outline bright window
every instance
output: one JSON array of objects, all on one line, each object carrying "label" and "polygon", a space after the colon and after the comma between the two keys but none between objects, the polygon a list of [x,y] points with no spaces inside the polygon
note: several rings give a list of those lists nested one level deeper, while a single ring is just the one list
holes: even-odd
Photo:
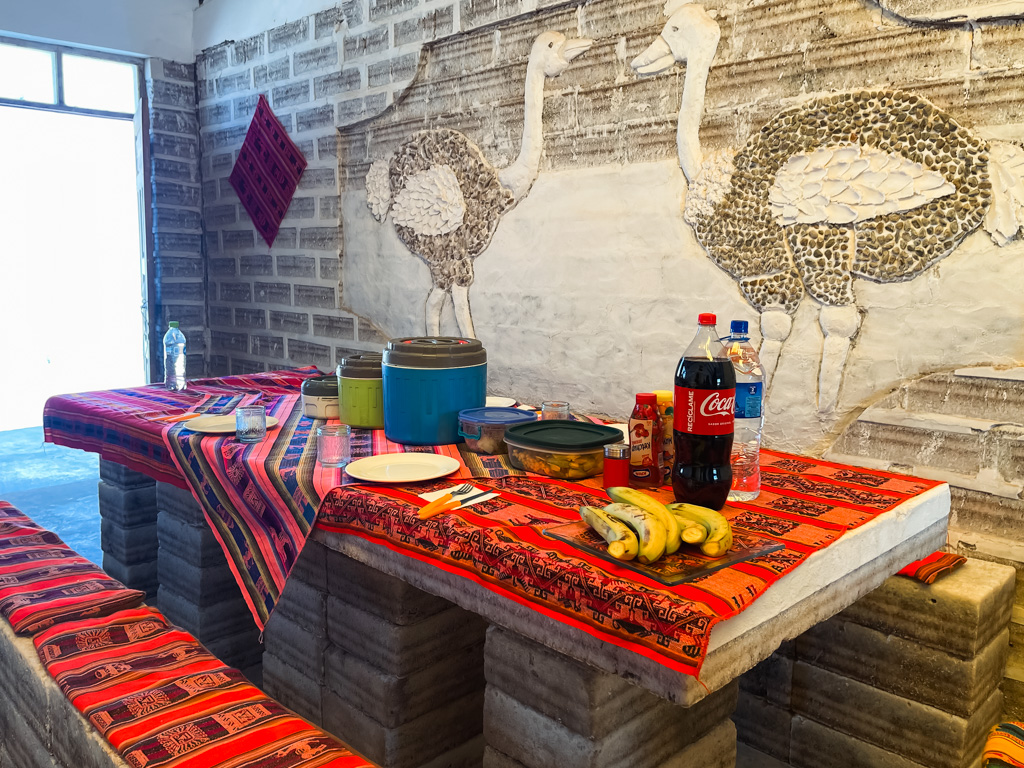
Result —
[{"label": "bright window", "polygon": [[4,44],[0,44],[0,98],[13,100],[51,104],[56,104],[54,65],[54,53],[50,51]]},{"label": "bright window", "polygon": [[137,90],[136,79],[137,67],[127,63],[73,55],[63,55],[63,67],[64,101],[67,106],[115,112],[134,113]]}]

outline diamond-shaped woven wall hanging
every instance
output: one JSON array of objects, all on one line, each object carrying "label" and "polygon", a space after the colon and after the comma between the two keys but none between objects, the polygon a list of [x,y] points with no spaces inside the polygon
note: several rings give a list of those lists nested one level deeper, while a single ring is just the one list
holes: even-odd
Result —
[{"label": "diamond-shaped woven wall hanging", "polygon": [[261,93],[257,106],[229,180],[259,232],[268,245],[272,245],[307,163],[306,159],[273,113],[265,97]]}]

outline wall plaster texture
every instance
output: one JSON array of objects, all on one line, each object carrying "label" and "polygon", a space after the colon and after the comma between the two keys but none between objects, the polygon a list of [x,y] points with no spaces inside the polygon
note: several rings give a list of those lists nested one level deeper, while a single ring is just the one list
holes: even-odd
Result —
[{"label": "wall plaster texture", "polygon": [[[472,308],[476,332],[489,352],[489,388],[495,393],[534,399],[563,396],[579,407],[622,417],[635,392],[670,386],[674,368],[701,311],[717,311],[722,331],[730,319],[746,319],[756,329],[757,316],[728,275],[713,265],[680,215],[686,187],[675,154],[676,124],[684,67],[655,78],[636,79],[628,64],[658,34],[664,21],[660,2],[634,2],[617,15],[608,3],[562,6],[435,43],[423,50],[417,79],[395,104],[377,119],[342,128],[339,155],[342,217],[344,222],[342,305],[373,320],[388,337],[423,333],[423,296],[430,284],[428,269],[401,246],[389,221],[378,225],[367,206],[363,181],[370,162],[384,158],[416,129],[447,127],[465,132],[496,167],[511,161],[518,148],[525,55],[534,36],[545,28],[595,38],[594,47],[546,89],[545,153],[539,178],[529,196],[503,217],[489,248],[475,263]],[[708,81],[701,140],[710,150],[739,145],[778,111],[815,95],[864,87],[900,88],[924,96],[982,137],[1024,141],[1024,103],[1018,93],[1024,78],[1024,28],[1019,22],[926,29],[878,19],[877,8],[854,2],[795,1],[738,8],[713,3],[723,35]],[[823,340],[816,303],[805,297],[797,312],[767,400],[766,444],[786,450],[821,451],[854,413],[904,380],[964,365],[1011,365],[1024,358],[1021,238],[1000,249],[979,230],[943,261],[910,282],[885,284],[855,279],[854,290],[861,316],[835,413],[820,415],[814,402]],[[457,332],[450,306],[445,309],[442,331]]]}]

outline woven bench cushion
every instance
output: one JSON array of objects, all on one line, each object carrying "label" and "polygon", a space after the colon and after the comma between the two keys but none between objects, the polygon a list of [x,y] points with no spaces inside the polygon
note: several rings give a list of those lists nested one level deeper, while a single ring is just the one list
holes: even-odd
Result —
[{"label": "woven bench cushion", "polygon": [[0,500],[0,540],[40,532],[44,530],[27,516],[8,502]]},{"label": "woven bench cushion", "polygon": [[344,744],[292,713],[247,682],[239,671],[226,666],[184,631],[170,624],[156,609],[142,606],[103,618],[54,627],[33,638],[40,658],[63,692],[131,766],[151,768],[218,766],[273,768],[313,767],[361,768],[373,765],[350,752]]},{"label": "woven bench cushion", "polygon": [[42,529],[4,501],[0,510],[0,523],[7,531],[0,535],[0,615],[7,619],[18,634],[32,634],[62,622],[73,621],[86,617],[96,617],[141,604],[145,596],[143,592],[130,589],[104,572],[101,568],[74,552],[55,533]]}]

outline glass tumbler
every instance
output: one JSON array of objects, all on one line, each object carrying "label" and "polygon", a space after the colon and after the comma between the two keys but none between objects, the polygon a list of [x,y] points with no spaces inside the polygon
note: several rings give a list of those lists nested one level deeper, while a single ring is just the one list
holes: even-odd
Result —
[{"label": "glass tumbler", "polygon": [[350,442],[351,426],[344,424],[324,425],[317,427],[317,461],[324,467],[334,468],[343,467],[350,462]]},{"label": "glass tumbler", "polygon": [[266,435],[266,411],[263,405],[238,406],[235,411],[236,429],[236,438],[242,443],[256,443],[262,441]]},{"label": "glass tumbler", "polygon": [[565,401],[543,401],[541,408],[541,412],[539,417],[541,420],[556,419],[570,419],[569,403]]}]

